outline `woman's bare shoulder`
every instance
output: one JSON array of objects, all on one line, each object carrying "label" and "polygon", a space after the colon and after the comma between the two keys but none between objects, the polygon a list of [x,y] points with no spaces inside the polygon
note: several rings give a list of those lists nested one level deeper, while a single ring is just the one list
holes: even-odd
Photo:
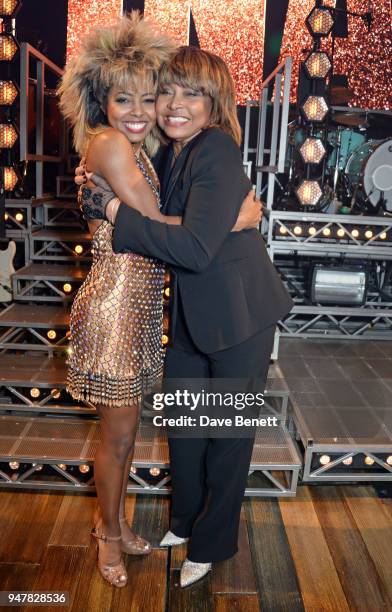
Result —
[{"label": "woman's bare shoulder", "polygon": [[90,145],[87,157],[87,162],[89,167],[94,166],[96,169],[105,167],[109,164],[117,163],[122,160],[128,164],[132,164],[134,158],[131,145],[127,137],[118,130],[114,128],[109,127],[93,137]]}]

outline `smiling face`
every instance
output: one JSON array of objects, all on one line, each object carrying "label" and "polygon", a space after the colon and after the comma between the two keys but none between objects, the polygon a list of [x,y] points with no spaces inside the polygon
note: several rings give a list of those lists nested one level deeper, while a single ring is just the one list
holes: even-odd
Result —
[{"label": "smiling face", "polygon": [[172,139],[176,144],[183,146],[203,129],[205,129],[210,123],[212,104],[212,100],[208,95],[204,95],[201,91],[171,83],[161,85],[158,95],[156,106],[157,120],[158,124],[168,137]]},{"label": "smiling face", "polygon": [[115,87],[110,90],[108,96],[106,110],[107,119],[110,126],[125,134],[131,143],[141,145],[156,123],[155,98],[155,94],[152,90],[152,86],[143,79],[139,78],[135,78],[132,83],[120,89]]}]

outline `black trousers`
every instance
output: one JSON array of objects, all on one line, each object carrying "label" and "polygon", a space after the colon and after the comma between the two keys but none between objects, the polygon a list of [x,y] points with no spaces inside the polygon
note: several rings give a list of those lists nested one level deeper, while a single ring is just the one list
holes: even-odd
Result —
[{"label": "black trousers", "polygon": [[[190,537],[187,557],[194,562],[211,562],[222,561],[233,556],[238,551],[238,535],[241,507],[244,495],[255,438],[184,438],[173,437],[168,439],[172,480],[171,531],[179,537]],[[256,379],[264,391],[273,344],[275,325],[269,327],[240,344],[228,349],[209,354],[201,353],[192,341],[181,308],[178,314],[173,343],[167,350],[164,376],[169,379],[180,378],[217,378]]]}]

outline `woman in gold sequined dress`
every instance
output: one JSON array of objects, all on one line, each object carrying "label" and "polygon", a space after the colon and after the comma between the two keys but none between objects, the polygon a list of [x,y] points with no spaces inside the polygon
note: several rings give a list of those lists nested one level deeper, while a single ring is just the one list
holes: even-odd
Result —
[{"label": "woman in gold sequined dress", "polygon": [[[112,248],[112,226],[106,221],[94,220],[94,211],[90,211],[88,222],[93,238],[93,265],[74,302],[70,317],[71,340],[67,388],[74,399],[91,401],[96,407],[100,418],[101,442],[95,458],[94,473],[99,505],[92,534],[98,542],[98,566],[103,577],[115,586],[122,587],[127,583],[127,575],[120,553],[146,554],[151,551],[150,544],[130,530],[125,518],[125,500],[129,466],[132,459],[135,435],[139,419],[141,391],[161,377],[163,358],[161,341],[162,335],[162,297],[164,278],[164,265],[156,259],[134,254],[114,254]],[[87,156],[87,168],[105,179],[119,197],[153,219],[168,223],[181,223],[180,217],[164,217],[160,212],[158,180],[148,156],[155,152],[159,144],[155,122],[155,97],[159,68],[174,49],[172,41],[134,13],[128,18],[124,18],[112,27],[96,29],[86,39],[79,54],[67,67],[59,92],[62,110],[73,126],[75,147],[80,154]]]}]

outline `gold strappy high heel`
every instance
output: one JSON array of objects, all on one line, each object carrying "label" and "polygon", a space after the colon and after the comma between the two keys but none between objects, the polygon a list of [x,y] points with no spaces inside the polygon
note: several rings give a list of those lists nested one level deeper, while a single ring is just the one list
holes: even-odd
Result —
[{"label": "gold strappy high heel", "polygon": [[[135,534],[133,538],[128,540],[122,540],[122,551],[128,554],[133,555],[145,555],[150,553],[152,549],[150,543],[139,535]],[[119,518],[119,523],[126,523],[127,521],[126,517]]]},{"label": "gold strappy high heel", "polygon": [[95,526],[91,531],[91,535],[97,540],[98,560],[98,568],[103,578],[112,585],[118,587],[123,587],[127,585],[128,578],[125,566],[121,559],[119,563],[113,564],[104,564],[100,562],[99,550],[99,544],[98,540],[101,540],[105,542],[116,541],[120,541],[122,536],[112,537],[107,536],[104,534],[99,532]]}]

